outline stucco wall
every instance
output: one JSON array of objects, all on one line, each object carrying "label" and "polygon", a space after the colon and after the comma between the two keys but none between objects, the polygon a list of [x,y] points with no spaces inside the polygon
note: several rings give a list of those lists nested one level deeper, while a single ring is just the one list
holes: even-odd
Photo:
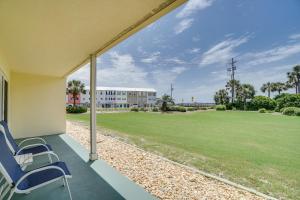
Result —
[{"label": "stucco wall", "polygon": [[66,118],[65,109],[65,78],[52,77],[46,76],[32,75],[12,72],[10,80],[10,105],[14,105],[10,107],[10,127],[15,138],[19,138],[52,134],[63,133],[65,132],[65,116]]}]

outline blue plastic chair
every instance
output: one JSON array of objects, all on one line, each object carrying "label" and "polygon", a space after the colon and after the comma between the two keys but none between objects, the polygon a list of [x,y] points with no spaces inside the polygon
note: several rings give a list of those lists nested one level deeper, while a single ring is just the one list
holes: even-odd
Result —
[{"label": "blue plastic chair", "polygon": [[[52,160],[51,155],[55,156],[58,160],[59,160],[58,156],[54,153],[52,147],[48,144],[46,142],[43,138],[38,137],[30,138],[24,140],[19,143],[19,145],[17,144],[12,136],[12,135],[6,122],[4,121],[0,121],[0,129],[4,134],[6,141],[7,145],[12,153],[14,154],[12,155],[20,155],[27,154],[31,153],[33,156],[48,155],[48,157],[51,164]],[[36,140],[40,141],[40,143],[30,144],[25,146],[21,146],[24,144],[29,141],[34,141],[32,140]]]},{"label": "blue plastic chair", "polygon": [[4,199],[5,196],[9,193],[7,200],[11,199],[14,193],[23,193],[27,194],[34,190],[42,187],[59,180],[63,180],[65,186],[67,187],[70,199],[72,200],[72,198],[69,186],[67,179],[72,177],[70,172],[64,162],[56,162],[43,167],[26,172],[22,170],[22,168],[18,165],[6,143],[4,134],[0,130],[0,150],[1,154],[0,159],[0,170],[6,181],[7,185],[0,195],[0,199]]}]

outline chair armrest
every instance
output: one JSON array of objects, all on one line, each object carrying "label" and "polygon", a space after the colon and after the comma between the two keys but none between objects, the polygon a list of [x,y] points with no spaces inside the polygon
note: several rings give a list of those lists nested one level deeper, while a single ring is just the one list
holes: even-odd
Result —
[{"label": "chair armrest", "polygon": [[39,153],[38,155],[34,155],[33,153],[33,156],[49,155],[51,156],[51,155],[55,157],[57,160],[58,161],[60,161],[59,156],[55,153],[52,151],[46,151],[48,152]]},{"label": "chair armrest", "polygon": [[19,154],[22,150],[34,147],[38,146],[42,146],[46,148],[48,152],[49,150],[50,152],[50,150],[47,145],[40,143],[35,143],[37,144],[33,144],[25,146],[18,150],[18,152],[16,152],[16,155],[20,155]]},{"label": "chair armrest", "polygon": [[66,175],[64,171],[64,170],[59,167],[55,166],[44,166],[46,167],[42,167],[28,172],[20,178],[17,182],[15,186],[17,188],[18,185],[25,179],[32,174],[47,170],[51,169],[55,169],[60,171],[61,173],[62,171],[63,176],[66,177]]},{"label": "chair armrest", "polygon": [[21,147],[21,145],[25,143],[26,142],[34,140],[37,140],[43,143],[43,144],[47,144],[47,143],[43,138],[37,137],[33,137],[35,138],[28,138],[20,142],[18,145]]}]

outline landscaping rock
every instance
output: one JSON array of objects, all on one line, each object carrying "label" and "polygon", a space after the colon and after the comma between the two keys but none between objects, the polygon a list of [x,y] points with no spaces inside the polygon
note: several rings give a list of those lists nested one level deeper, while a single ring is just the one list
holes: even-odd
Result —
[{"label": "landscaping rock", "polygon": [[[198,173],[194,170],[188,168],[177,164],[152,153],[146,152],[132,145],[126,143],[109,135],[115,135],[112,130],[102,129],[97,131],[98,142],[98,153],[100,157],[124,175],[141,186],[150,193],[160,199],[169,200],[179,200],[191,199],[195,200],[210,199],[223,199],[230,200],[234,199],[241,200],[258,200],[263,198],[220,181],[210,178]],[[89,150],[89,131],[88,127],[80,123],[67,121],[67,134],[72,137]]]}]

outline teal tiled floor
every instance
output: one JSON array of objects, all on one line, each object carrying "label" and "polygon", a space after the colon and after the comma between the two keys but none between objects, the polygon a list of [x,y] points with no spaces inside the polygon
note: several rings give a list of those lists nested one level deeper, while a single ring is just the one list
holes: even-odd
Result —
[{"label": "teal tiled floor", "polygon": [[[58,155],[62,161],[66,162],[74,178],[69,179],[70,188],[72,193],[73,200],[114,200],[125,199],[115,190],[102,178],[96,173],[91,166],[94,163],[86,161],[79,155],[58,135],[44,137]],[[16,194],[13,196],[13,200],[63,200],[68,199],[68,193],[66,188],[62,186],[62,181],[58,181],[42,188],[36,190],[26,195],[20,194]],[[39,161],[41,161],[30,167],[36,167],[36,165],[44,165],[47,159],[42,157],[34,159]]]}]

